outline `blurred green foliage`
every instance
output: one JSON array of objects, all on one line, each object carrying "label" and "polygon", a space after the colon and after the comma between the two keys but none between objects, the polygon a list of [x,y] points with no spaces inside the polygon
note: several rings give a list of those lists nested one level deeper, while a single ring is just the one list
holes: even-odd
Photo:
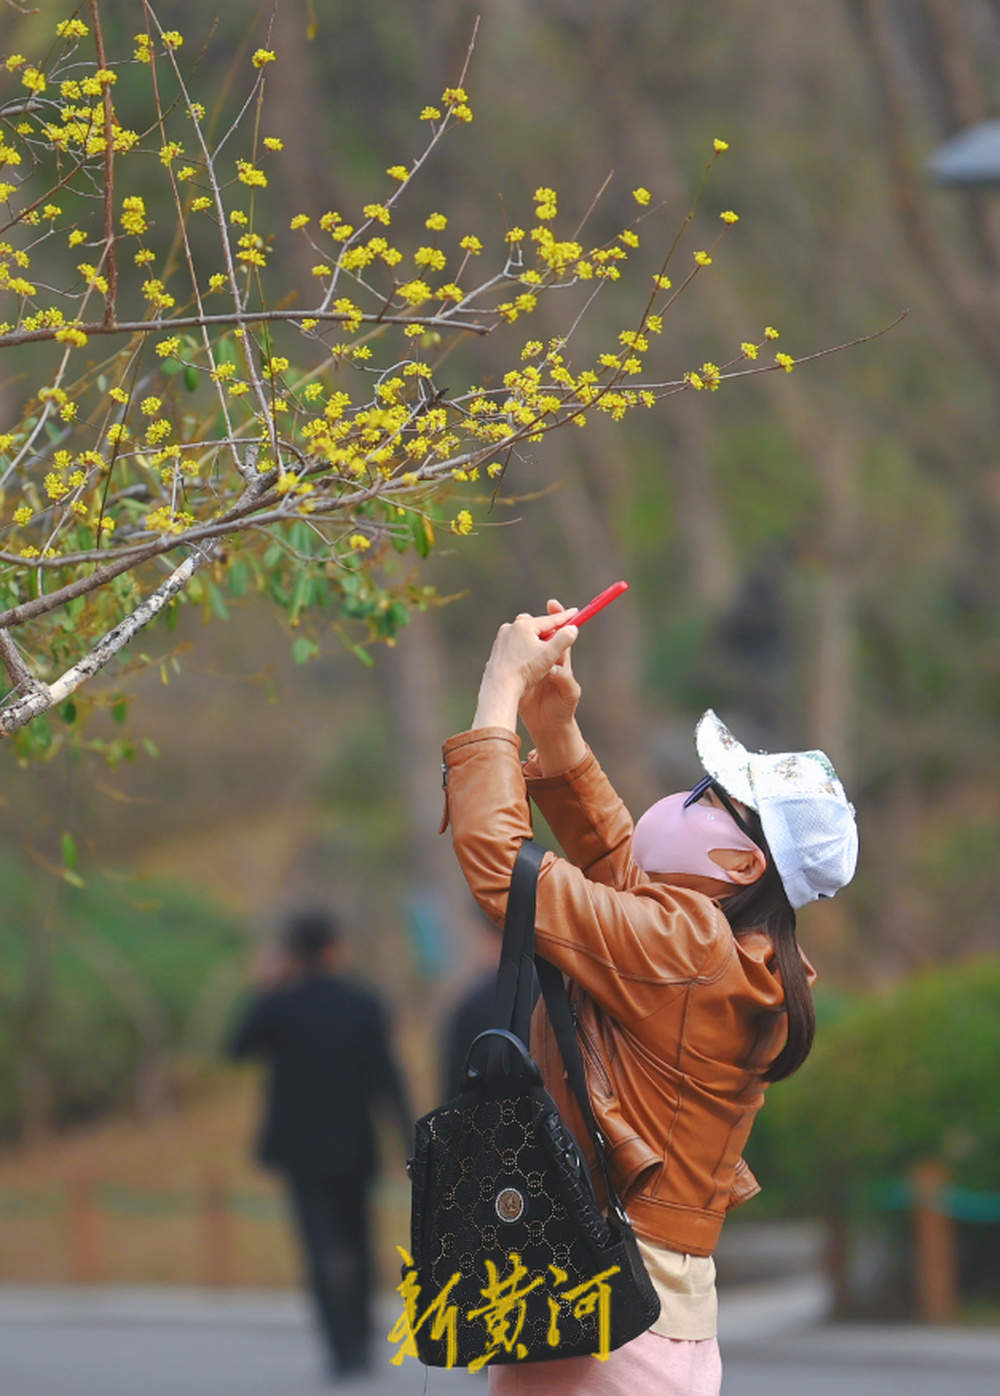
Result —
[{"label": "blurred green foliage", "polygon": [[838,1006],[821,1021],[813,1054],[799,1073],[770,1092],[749,1144],[748,1161],[764,1181],[767,1210],[780,1213],[816,1214],[838,1210],[873,1196],[872,1185],[904,1178],[917,1163],[930,1158],[945,1162],[959,1187],[1000,1192],[1000,1116],[996,1104],[996,1075],[1000,1052],[1000,955],[924,971],[907,982]]},{"label": "blurred green foliage", "polygon": [[5,891],[0,940],[0,1137],[14,1137],[23,1124],[31,1093],[48,1095],[48,1119],[57,1125],[77,1121],[132,1101],[144,1067],[161,1071],[166,1050],[179,1056],[212,1052],[216,1030],[210,1023],[203,1040],[199,1010],[216,984],[227,1001],[242,963],[245,939],[239,929],[202,894],[178,884],[141,887],[98,875],[80,888],[39,876],[36,868],[0,858],[0,883]]}]

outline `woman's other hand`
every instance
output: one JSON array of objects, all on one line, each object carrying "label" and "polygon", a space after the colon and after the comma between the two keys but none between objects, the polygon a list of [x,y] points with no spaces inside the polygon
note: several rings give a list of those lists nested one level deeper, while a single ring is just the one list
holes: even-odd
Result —
[{"label": "woman's other hand", "polygon": [[[572,671],[571,652],[567,649],[559,660],[553,665],[534,683],[525,688],[519,704],[519,714],[536,745],[573,724],[581,694],[580,686]],[[564,609],[559,601],[550,598],[546,606],[550,616],[562,614]]]},{"label": "woman's other hand", "polygon": [[[522,612],[513,622],[502,625],[497,634],[483,674],[473,727],[504,726],[516,731],[518,707],[526,691],[539,683],[570,649],[579,632],[569,623],[577,608],[569,608],[534,617]],[[541,634],[554,626],[562,626],[546,642],[540,639]]]}]

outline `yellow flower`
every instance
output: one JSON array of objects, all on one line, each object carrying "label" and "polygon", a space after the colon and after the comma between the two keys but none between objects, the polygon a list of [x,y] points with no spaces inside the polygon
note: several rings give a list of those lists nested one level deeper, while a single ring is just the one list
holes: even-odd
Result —
[{"label": "yellow flower", "polygon": [[424,120],[433,120],[440,119],[441,115],[441,111],[436,107],[428,105],[421,110],[419,119]]},{"label": "yellow flower", "polygon": [[439,249],[425,246],[420,246],[414,254],[414,261],[419,266],[428,267],[436,271],[443,270],[446,264],[446,257],[444,252]]},{"label": "yellow flower", "polygon": [[159,153],[160,160],[163,165],[169,166],[176,157],[183,152],[183,148],[180,142],[174,141],[169,141],[161,149]]},{"label": "yellow flower", "polygon": [[460,240],[460,247],[467,252],[473,255],[477,255],[481,253],[483,249],[483,245],[479,238],[474,235],[467,235]]},{"label": "yellow flower", "polygon": [[69,343],[77,347],[81,347],[87,344],[88,340],[86,333],[76,326],[70,326],[57,331],[55,337],[57,341]]},{"label": "yellow flower", "polygon": [[20,556],[27,559],[38,557],[40,555],[39,550],[36,546],[30,545],[20,549]]},{"label": "yellow flower", "polygon": [[163,42],[168,49],[176,49],[183,45],[184,40],[182,35],[179,31],[173,30],[163,32],[162,37]]},{"label": "yellow flower", "polygon": [[429,286],[424,281],[417,279],[401,285],[398,289],[399,296],[410,305],[416,307],[428,299],[432,294]]},{"label": "yellow flower", "polygon": [[230,212],[230,223],[235,226],[244,226],[248,224],[248,215],[242,210],[235,209]]},{"label": "yellow flower", "polygon": [[369,219],[374,219],[385,225],[389,224],[391,220],[391,216],[388,209],[384,204],[378,203],[371,203],[364,205],[363,210],[364,216]]},{"label": "yellow flower", "polygon": [[14,511],[13,518],[15,523],[22,526],[28,523],[33,516],[33,511],[28,505],[21,505]]},{"label": "yellow flower", "polygon": [[146,216],[144,200],[140,195],[127,196],[123,201],[121,220],[122,227],[125,232],[130,234],[139,235],[147,231],[148,225]]},{"label": "yellow flower", "polygon": [[251,162],[244,160],[237,160],[238,179],[246,185],[260,187],[267,187],[268,181],[264,172],[254,166]]},{"label": "yellow flower", "polygon": [[312,266],[311,275],[318,277],[323,277],[331,274],[331,268],[325,264],[320,264]]},{"label": "yellow flower", "polygon": [[473,531],[474,523],[471,513],[465,509],[459,511],[455,518],[451,523],[451,528],[454,533],[461,535],[467,535]]},{"label": "yellow flower", "polygon": [[361,533],[352,533],[348,539],[348,545],[353,549],[357,551],[363,551],[371,547],[371,539]]},{"label": "yellow flower", "polygon": [[180,340],[179,336],[173,336],[157,343],[155,350],[156,354],[162,358],[175,356],[180,346]]},{"label": "yellow flower", "polygon": [[409,172],[405,166],[396,164],[387,168],[386,173],[391,177],[401,182],[405,181],[408,177]]},{"label": "yellow flower", "polygon": [[758,346],[754,343],[743,341],[740,345],[742,356],[750,360],[755,360],[758,356]]},{"label": "yellow flower", "polygon": [[764,333],[765,338],[772,340],[779,338],[779,331],[772,326],[765,326]]},{"label": "yellow flower", "polygon": [[89,32],[88,26],[77,18],[60,21],[56,26],[57,36],[64,38],[85,37]]},{"label": "yellow flower", "polygon": [[644,187],[640,187],[632,191],[633,197],[638,204],[642,206],[649,205],[651,198],[650,191]]},{"label": "yellow flower", "polygon": [[631,248],[635,248],[639,246],[640,242],[639,236],[632,230],[626,229],[619,234],[619,240]]},{"label": "yellow flower", "polygon": [[37,93],[43,93],[46,89],[46,78],[37,68],[30,66],[24,70],[22,77],[22,85],[30,91]]},{"label": "yellow flower", "polygon": [[116,386],[109,389],[108,395],[116,402],[123,404],[128,401],[128,394],[121,388]]},{"label": "yellow flower", "polygon": [[305,226],[309,223],[310,219],[309,215],[303,214],[296,214],[291,220],[289,226],[291,230],[297,230]]},{"label": "yellow flower", "polygon": [[704,389],[705,385],[702,379],[698,373],[692,371],[684,374],[684,378],[694,389],[699,390]]},{"label": "yellow flower", "polygon": [[793,369],[795,364],[794,358],[786,353],[778,352],[775,356],[775,362],[784,369],[786,373],[790,373]]},{"label": "yellow flower", "polygon": [[541,187],[535,190],[534,197],[537,205],[535,211],[536,217],[543,220],[548,220],[557,216],[557,195],[554,189],[547,187]]},{"label": "yellow flower", "polygon": [[212,201],[207,195],[202,195],[195,198],[191,205],[191,212],[198,212],[210,207]]},{"label": "yellow flower", "polygon": [[720,212],[720,219],[728,224],[733,224],[739,220],[739,215],[731,210]]},{"label": "yellow flower", "polygon": [[729,143],[726,141],[716,137],[713,142],[713,148],[716,153],[722,153],[729,149]]},{"label": "yellow flower", "polygon": [[269,63],[276,61],[276,55],[273,51],[259,48],[252,55],[252,63],[255,68],[259,69]]},{"label": "yellow flower", "polygon": [[140,411],[147,416],[155,416],[160,410],[162,406],[162,402],[160,398],[155,396],[149,396],[142,400],[139,405]]},{"label": "yellow flower", "polygon": [[176,178],[180,181],[184,181],[191,178],[197,171],[195,166],[185,165],[176,171]]},{"label": "yellow flower", "polygon": [[525,236],[525,232],[523,228],[516,226],[509,230],[505,236],[505,241],[511,244],[523,240]]},{"label": "yellow flower", "polygon": [[438,231],[444,230],[447,225],[448,220],[446,216],[438,211],[430,215],[425,221],[425,225],[429,230]]},{"label": "yellow flower", "polygon": [[135,264],[140,266],[148,264],[155,260],[155,254],[152,249],[144,248],[139,251],[135,254],[133,259]]},{"label": "yellow flower", "polygon": [[284,148],[283,143],[280,138],[274,137],[265,137],[262,144],[267,148],[274,151],[280,151]]},{"label": "yellow flower", "polygon": [[86,241],[87,235],[82,229],[73,229],[68,236],[68,245],[72,247],[76,246]]},{"label": "yellow flower", "polygon": [[8,71],[14,71],[26,62],[25,56],[20,54],[11,54],[5,61],[4,65]]},{"label": "yellow flower", "polygon": [[711,265],[712,259],[708,252],[702,250],[694,252],[694,259],[699,266],[704,267]]}]

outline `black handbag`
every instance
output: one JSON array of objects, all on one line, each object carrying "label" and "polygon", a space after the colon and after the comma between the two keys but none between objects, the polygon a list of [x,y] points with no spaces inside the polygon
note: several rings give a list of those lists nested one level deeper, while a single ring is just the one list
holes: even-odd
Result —
[{"label": "black handbag", "polygon": [[[409,1347],[427,1366],[469,1366],[553,1359],[590,1354],[601,1357],[647,1330],[659,1315],[660,1303],[640,1257],[632,1228],[610,1176],[605,1144],[591,1110],[570,1004],[560,971],[533,953],[536,878],[544,850],[527,840],[519,852],[512,878],[497,985],[495,1027],[479,1035],[469,1047],[460,1094],[417,1121],[414,1156],[409,1165],[412,1184],[411,1247],[401,1285]],[[545,1088],[527,1045],[536,971],[572,1088],[594,1143],[609,1203],[607,1216],[599,1208],[584,1156]]]}]

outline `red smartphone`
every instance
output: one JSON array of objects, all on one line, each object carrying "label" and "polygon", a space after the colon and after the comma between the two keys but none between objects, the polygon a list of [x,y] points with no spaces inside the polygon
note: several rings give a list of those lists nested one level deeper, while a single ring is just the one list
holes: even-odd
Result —
[{"label": "red smartphone", "polygon": [[599,594],[573,617],[561,623],[550,630],[540,633],[539,638],[544,641],[551,639],[558,629],[570,624],[579,627],[618,597],[628,590],[629,585],[626,581],[622,580],[614,583]]}]

